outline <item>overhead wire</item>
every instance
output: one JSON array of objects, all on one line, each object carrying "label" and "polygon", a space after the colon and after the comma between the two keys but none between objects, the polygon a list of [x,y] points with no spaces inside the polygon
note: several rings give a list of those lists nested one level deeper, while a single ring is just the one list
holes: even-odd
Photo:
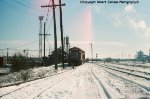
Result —
[{"label": "overhead wire", "polygon": [[[50,11],[50,7],[48,7],[46,17],[46,21],[45,19],[46,27],[48,23],[48,26],[46,30],[46,34],[48,34],[49,30],[51,25],[50,25],[52,22],[52,16],[51,19],[50,18],[50,13],[49,15]],[[46,40],[51,50],[53,50],[51,45],[46,35]],[[49,4],[47,5],[51,5],[52,0],[49,0]],[[48,20],[50,19],[50,21]]]},{"label": "overhead wire", "polygon": [[32,7],[22,2],[17,0],[12,0],[14,1],[20,5],[27,8],[32,8]]},{"label": "overhead wire", "polygon": [[50,48],[53,49],[51,45],[52,45],[49,41],[47,37],[46,38],[46,39]]},{"label": "overhead wire", "polygon": [[[31,15],[35,15],[32,13],[39,14],[37,13],[42,13],[40,9],[35,8],[28,4],[26,4],[19,0],[20,1],[16,0],[10,0],[12,1],[6,0],[0,0],[0,3],[4,3],[2,4],[5,5],[10,8],[13,8],[10,10],[14,9],[20,12],[23,12],[21,13],[27,15],[25,14]],[[32,11],[34,12],[31,12],[25,9],[20,8],[23,7],[33,9]],[[20,5],[20,7],[18,6],[16,6],[16,4]]]},{"label": "overhead wire", "polygon": [[22,13],[23,14],[29,13],[27,12],[26,11],[19,8],[19,7],[12,5],[14,4],[9,3],[5,0],[0,0],[3,4],[4,6],[4,4],[8,7],[12,9],[14,9]]},{"label": "overhead wire", "polygon": [[33,0],[20,0],[26,3],[27,4],[31,5],[31,1]]},{"label": "overhead wire", "polygon": [[48,25],[48,27],[46,31],[46,35],[50,29],[51,24],[50,26],[51,22],[52,23],[52,16]]},{"label": "overhead wire", "polygon": [[39,12],[41,10],[39,9],[34,7],[30,4],[29,3],[27,4],[28,3],[21,0],[14,0],[16,3],[24,7],[34,9],[34,10]]},{"label": "overhead wire", "polygon": [[[45,23],[47,24],[49,17],[50,7],[48,7],[47,14],[46,15],[46,19]],[[49,4],[47,5],[50,5],[52,1],[53,0],[49,0]]]},{"label": "overhead wire", "polygon": [[[15,50],[22,51],[22,49],[17,49],[15,48],[19,48],[31,45],[37,42],[37,39],[36,41],[30,42],[22,45],[16,46],[13,48],[9,48],[9,50]],[[2,2],[9,6],[10,7],[15,9],[24,13],[24,14],[26,13],[28,12],[26,12],[20,8],[16,6],[13,5],[13,4],[6,2],[8,1],[2,0],[0,1]],[[46,25],[47,23],[48,25],[48,29],[47,29],[46,33],[48,33],[50,26],[50,25],[52,21],[52,16],[50,21],[49,24],[48,23],[49,18],[50,18],[49,15],[50,11],[50,7],[49,6],[47,12],[46,17]],[[28,8],[30,8],[35,9],[33,7],[28,4],[27,5],[27,1],[26,4],[24,1],[22,2],[23,1],[13,0],[14,1],[21,6]],[[46,36],[47,42],[48,42],[51,49],[52,49],[52,47],[47,38]],[[50,0],[49,3],[50,6],[52,0]]]},{"label": "overhead wire", "polygon": [[[13,8],[21,12],[23,12],[24,14],[27,13],[28,13],[17,6],[15,6],[13,4],[9,3],[6,0],[1,0],[1,2],[5,3],[6,5],[10,7]],[[16,49],[17,48],[28,46],[33,44],[36,43],[39,40],[33,41],[33,42],[29,42],[30,43],[22,44],[23,45],[17,46],[13,48],[9,48],[9,50],[18,50],[18,51],[22,51],[22,49]],[[31,8],[34,9],[34,8],[29,5],[29,4],[25,4],[25,3],[23,3],[22,1],[14,0],[17,4],[19,4],[20,6],[26,7],[26,8]],[[46,23],[48,23],[49,13],[50,12],[50,8],[48,7],[47,17],[46,20],[47,22]],[[38,51],[38,50],[34,50],[34,51]],[[49,4],[50,4],[51,0],[50,1]],[[49,24],[49,27],[50,27],[50,24]],[[48,30],[47,30],[47,33],[48,33]],[[5,49],[4,49],[5,50]],[[33,50],[32,51],[33,51]]]},{"label": "overhead wire", "polygon": [[27,46],[37,43],[38,40],[33,40],[35,41],[30,42],[20,45],[13,47],[10,49],[14,49]]},{"label": "overhead wire", "polygon": [[[23,15],[32,15],[35,16],[35,14],[38,14],[43,12],[40,12],[40,10],[32,10],[32,12],[26,9],[23,9],[22,7],[26,7],[18,3],[14,2],[14,0],[11,0],[9,1],[9,0],[0,0],[0,3],[3,3],[3,5],[4,6],[3,9],[5,9],[5,7],[10,8],[9,13],[10,11],[17,11],[20,12],[21,14],[23,14]],[[30,17],[35,19],[34,17]],[[20,6],[17,6],[17,5],[20,5]],[[19,14],[16,14],[16,15],[19,15]],[[16,5],[16,4],[18,4]],[[27,8],[27,7],[26,8]],[[30,8],[31,9],[31,8]],[[14,13],[14,12],[13,13]],[[16,13],[16,12],[15,12]]]}]

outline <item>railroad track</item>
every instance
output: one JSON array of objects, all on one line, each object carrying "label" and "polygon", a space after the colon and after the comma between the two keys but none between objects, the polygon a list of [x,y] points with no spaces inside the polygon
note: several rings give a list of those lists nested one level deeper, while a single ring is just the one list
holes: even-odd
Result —
[{"label": "railroad track", "polygon": [[[128,79],[128,77],[127,76],[122,76],[118,74],[118,73],[127,74],[127,75],[134,76],[134,77],[137,77],[142,79],[145,79],[146,80],[146,82],[149,82],[150,79],[149,77],[141,76],[141,75],[135,74],[130,71],[129,72],[122,69],[119,70],[119,69],[116,69],[116,68],[111,68],[111,66],[110,67],[106,66],[103,64],[103,65],[102,64],[98,66],[104,67],[104,69],[106,72],[110,74],[130,82],[129,82],[134,83],[147,90],[147,91],[150,91],[150,87],[146,85],[146,86],[142,84],[140,82],[137,82],[137,81],[133,81],[134,80]],[[113,72],[113,71],[115,71]],[[119,72],[117,73],[117,72]]]},{"label": "railroad track", "polygon": [[[135,71],[143,72],[144,73],[145,71],[146,74],[150,74],[150,66],[147,66],[143,65],[145,66],[141,65],[136,65],[122,64],[112,64],[111,62],[110,66],[120,67],[128,69]],[[105,65],[107,65],[106,63]]]},{"label": "railroad track", "polygon": [[[125,66],[121,66],[123,65],[119,66],[121,65],[117,66],[111,65],[111,66],[112,67],[116,68],[121,69],[127,70],[133,72],[137,72],[142,73],[146,75],[150,76],[150,72],[148,72],[140,70],[135,70],[136,67],[134,66],[128,66],[128,68]],[[137,66],[138,69],[143,68],[143,67],[138,68]],[[105,65],[108,66],[110,67],[110,66],[110,65]],[[132,69],[131,70],[131,68],[132,68]],[[133,68],[134,68],[134,69],[133,70]]]},{"label": "railroad track", "polygon": [[131,66],[138,67],[146,68],[150,68],[150,66],[143,65],[141,64],[142,65],[136,64],[122,64],[120,63],[119,65]]},{"label": "railroad track", "polygon": [[[14,90],[1,95],[0,95],[0,98],[6,97],[5,96],[15,93],[15,92],[19,92],[21,90],[25,88],[27,88],[31,86],[36,85],[38,82],[43,83],[48,80],[50,81],[51,79],[50,79],[51,76],[55,76],[55,75],[59,76],[60,74],[62,74],[62,73],[70,73],[70,72],[73,72],[74,70],[71,70],[71,71],[63,71],[63,72],[59,72],[60,73],[54,74],[44,78],[39,79],[37,81],[36,80],[33,83],[28,84],[24,86],[16,89]],[[63,80],[63,79],[59,80],[58,81],[50,86],[48,88],[50,88],[55,85],[57,84]],[[45,89],[42,92],[46,91],[46,90],[48,90],[47,87],[48,86],[47,84],[45,86],[40,87],[42,89],[42,87],[45,87],[46,89]],[[65,78],[64,79],[65,79]],[[30,81],[31,82],[31,81]],[[12,86],[12,85],[11,86]],[[41,91],[40,91],[41,92]],[[40,93],[39,93],[40,94]],[[36,96],[35,97],[36,97]]]},{"label": "railroad track", "polygon": [[109,71],[105,69],[106,72],[112,75],[122,79],[129,82],[133,83],[147,90],[148,91],[150,91],[150,87],[145,86],[136,82],[129,80],[126,78],[120,76]]},{"label": "railroad track", "polygon": [[143,78],[149,81],[150,79],[150,73],[140,71],[136,70],[137,71],[134,70],[123,68],[122,67],[110,66],[103,64],[99,65],[99,66],[103,67],[116,71],[130,75],[138,77]]},{"label": "railroad track", "polygon": [[[112,99],[112,97],[107,89],[106,87],[105,89],[105,87],[101,81],[96,75],[91,68],[91,72],[92,74],[96,80],[98,84],[96,84],[100,86],[98,87],[101,87],[105,95],[105,98],[110,99]],[[103,96],[103,98],[104,98],[104,97]]]}]

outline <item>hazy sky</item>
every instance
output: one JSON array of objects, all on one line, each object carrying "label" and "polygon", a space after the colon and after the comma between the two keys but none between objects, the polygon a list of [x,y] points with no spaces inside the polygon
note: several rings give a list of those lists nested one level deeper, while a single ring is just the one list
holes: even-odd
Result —
[{"label": "hazy sky", "polygon": [[[150,7],[150,0],[139,0],[139,4],[113,4],[108,3],[102,4],[88,4],[80,3],[80,0],[62,0],[63,3],[66,3],[66,6],[63,7],[63,19],[64,35],[68,35],[70,37],[70,41],[71,47],[76,46],[82,48],[86,53],[86,57],[91,57],[90,43],[92,42],[93,44],[94,58],[97,52],[99,58],[109,57],[124,58],[134,57],[136,51],[143,50],[146,55],[150,47],[150,15],[149,11]],[[10,48],[10,53],[10,54],[14,54],[11,50],[16,49],[30,49],[29,54],[34,54],[32,55],[38,56],[39,22],[38,17],[42,15],[44,16],[44,23],[48,17],[46,32],[52,35],[47,36],[47,50],[50,45],[53,49],[53,37],[54,39],[53,31],[52,10],[50,7],[48,16],[47,18],[47,14],[48,8],[42,8],[39,6],[44,5],[49,3],[49,0],[0,0],[0,49]],[[60,45],[60,39],[59,16],[59,10],[60,9],[56,8],[56,14],[58,41],[58,45]],[[0,55],[4,54],[7,52],[0,50]],[[58,0],[54,1],[57,3]],[[98,0],[101,1],[103,0]],[[115,0],[118,1],[120,0]],[[48,50],[47,53],[48,55]]]}]

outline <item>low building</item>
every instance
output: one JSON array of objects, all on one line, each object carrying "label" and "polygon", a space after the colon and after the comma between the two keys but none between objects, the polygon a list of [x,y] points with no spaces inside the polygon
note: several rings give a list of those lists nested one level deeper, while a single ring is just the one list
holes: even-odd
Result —
[{"label": "low building", "polygon": [[[59,48],[57,50],[57,63],[61,63],[62,61],[62,50],[63,49]],[[50,64],[54,64],[55,62],[55,55],[56,51],[52,51],[52,53],[53,54],[49,55],[49,60]],[[67,52],[64,51],[64,62],[67,62],[68,61],[67,57],[68,58]]]},{"label": "low building", "polygon": [[141,50],[137,52],[137,55],[136,60],[139,61],[146,62],[146,61],[150,62],[150,56],[149,55],[145,55],[143,51],[141,51]]},{"label": "low building", "polygon": [[7,65],[7,58],[5,57],[0,57],[0,67],[3,67],[6,63]]}]

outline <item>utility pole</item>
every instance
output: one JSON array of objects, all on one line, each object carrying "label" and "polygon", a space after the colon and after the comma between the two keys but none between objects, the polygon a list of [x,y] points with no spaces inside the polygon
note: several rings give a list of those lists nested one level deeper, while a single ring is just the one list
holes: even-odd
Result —
[{"label": "utility pole", "polygon": [[93,46],[91,42],[91,52],[92,62],[93,60]]},{"label": "utility pole", "polygon": [[44,67],[45,65],[45,35],[46,37],[45,32],[45,27],[46,23],[44,23]]},{"label": "utility pole", "polygon": [[46,23],[44,23],[44,59],[45,57],[45,35],[46,37],[45,31],[45,27]]},{"label": "utility pole", "polygon": [[62,17],[62,10],[61,3],[62,5],[61,0],[59,0],[59,4],[60,16],[60,28],[61,34],[61,38],[62,52],[62,64],[63,70],[65,68],[64,63],[64,48],[63,35],[63,30]]},{"label": "utility pole", "polygon": [[54,38],[55,52],[55,70],[59,69],[58,68],[58,64],[57,63],[58,59],[57,46],[57,36],[56,25],[56,21],[55,8],[55,4],[54,0],[52,0],[52,5],[53,11],[53,15],[54,29]]},{"label": "utility pole", "polygon": [[45,31],[46,33],[46,23],[44,23],[44,34],[43,33],[44,39],[44,66],[45,64],[45,56],[46,58],[45,51],[45,39],[47,35],[51,35],[50,34],[46,34]]},{"label": "utility pole", "polygon": [[69,55],[69,36],[67,36],[66,39],[66,43],[67,49],[66,50]]},{"label": "utility pole", "polygon": [[98,56],[97,52],[96,54],[96,62],[98,59],[97,58]]},{"label": "utility pole", "polygon": [[50,47],[49,48],[49,56],[51,54]]},{"label": "utility pole", "polygon": [[150,55],[150,48],[149,50],[149,57]]},{"label": "utility pole", "polygon": [[148,57],[149,60],[148,60],[150,64],[150,49],[149,50],[149,59]]},{"label": "utility pole", "polygon": [[55,61],[55,70],[59,69],[58,68],[57,61],[58,61],[57,57],[58,59],[57,46],[57,37],[56,24],[56,19],[55,10],[56,6],[66,6],[64,5],[66,4],[56,5],[55,4],[54,0],[52,0],[52,5],[40,6],[43,7],[52,7],[53,11],[53,17],[54,31],[54,50],[55,54],[54,52],[55,56],[54,54],[55,59],[54,57]]},{"label": "utility pole", "polygon": [[66,51],[66,47],[65,40],[65,36],[63,39],[64,51]]},{"label": "utility pole", "polygon": [[8,47],[7,50],[7,65],[8,63],[8,55],[9,57],[8,52]]}]

